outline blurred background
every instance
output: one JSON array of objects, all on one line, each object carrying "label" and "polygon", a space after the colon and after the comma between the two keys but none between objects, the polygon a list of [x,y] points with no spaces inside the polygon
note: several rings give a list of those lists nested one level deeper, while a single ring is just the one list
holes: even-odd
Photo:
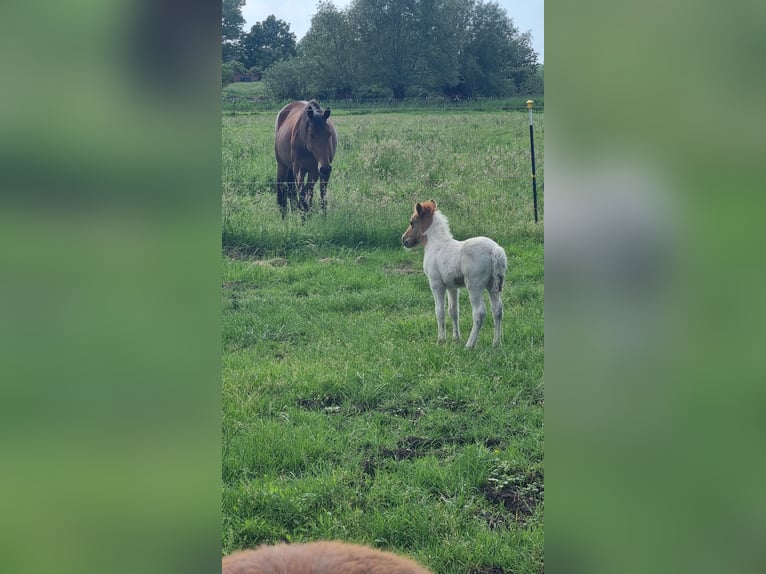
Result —
[{"label": "blurred background", "polygon": [[214,3],[106,1],[28,2],[10,1],[0,7],[0,191],[0,495],[0,572],[130,572],[215,571],[220,559],[220,277],[220,6]]},{"label": "blurred background", "polygon": [[[0,58],[4,78],[0,92],[0,440],[0,570],[11,572],[162,572],[216,569],[220,552],[220,6],[216,3],[82,1],[71,3],[9,1],[0,8]],[[556,572],[672,571],[677,572],[758,571],[766,567],[763,439],[763,267],[760,263],[765,82],[760,63],[765,41],[763,3],[668,2],[623,6],[605,1],[547,1],[546,353],[547,563]]]},{"label": "blurred background", "polygon": [[547,566],[554,572],[709,572],[762,570],[766,564],[762,543],[766,520],[762,491],[765,466],[762,454],[764,384],[761,352],[764,313],[761,216],[764,201],[760,157],[764,148],[766,78],[756,69],[765,44],[761,30],[766,10],[757,3],[670,2],[623,5],[597,1],[571,3],[548,0],[546,7],[547,46],[546,207],[546,356]]}]

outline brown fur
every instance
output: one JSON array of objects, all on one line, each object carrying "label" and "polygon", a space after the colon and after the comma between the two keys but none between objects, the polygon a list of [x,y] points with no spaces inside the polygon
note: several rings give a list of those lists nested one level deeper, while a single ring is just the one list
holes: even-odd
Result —
[{"label": "brown fur", "polygon": [[313,198],[313,192],[316,181],[320,181],[320,202],[324,213],[326,209],[326,191],[332,168],[332,163],[337,146],[337,133],[330,117],[331,109],[322,109],[315,100],[293,102],[282,108],[278,114],[275,127],[275,153],[278,171],[277,176],[277,198],[283,218],[286,216],[288,198],[294,210],[298,206],[304,213],[311,209]]},{"label": "brown fur", "polygon": [[433,200],[429,200],[421,203],[416,203],[413,213],[410,219],[410,225],[401,238],[403,244],[409,248],[419,245],[425,245],[427,238],[424,234],[432,223],[434,214],[437,208],[437,203]]},{"label": "brown fur", "polygon": [[340,542],[324,541],[302,544],[280,544],[272,546],[262,546],[256,549],[237,552],[222,559],[222,574],[432,574],[428,570],[408,558],[364,546]]}]

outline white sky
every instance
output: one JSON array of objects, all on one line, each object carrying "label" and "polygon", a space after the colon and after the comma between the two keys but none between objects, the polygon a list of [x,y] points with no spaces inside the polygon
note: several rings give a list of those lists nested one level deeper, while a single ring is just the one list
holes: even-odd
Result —
[{"label": "white sky", "polygon": [[[308,30],[310,26],[312,16],[316,13],[316,6],[317,0],[248,0],[241,11],[246,22],[244,31],[248,32],[255,23],[263,21],[272,14],[278,19],[287,22],[290,26],[290,31],[294,33],[298,42]],[[533,48],[538,53],[540,62],[544,62],[544,0],[493,0],[505,9],[520,32],[531,31]],[[350,0],[332,0],[337,8],[345,8],[350,4]]]}]

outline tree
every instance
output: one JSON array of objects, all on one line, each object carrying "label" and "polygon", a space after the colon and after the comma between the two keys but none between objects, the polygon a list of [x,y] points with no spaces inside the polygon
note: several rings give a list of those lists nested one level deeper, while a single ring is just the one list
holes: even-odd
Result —
[{"label": "tree", "polygon": [[296,100],[305,99],[308,92],[307,73],[307,63],[300,58],[292,58],[294,59],[280,61],[274,64],[265,72],[263,80],[267,90],[275,100],[280,100],[291,99]]},{"label": "tree", "polygon": [[473,5],[469,25],[469,34],[461,54],[461,83],[458,89],[466,95],[494,96],[518,92],[528,77],[534,74],[536,67],[536,55],[531,46],[531,37],[529,33],[520,34],[504,9],[494,2],[478,2]]},{"label": "tree", "polygon": [[222,0],[222,60],[226,62],[237,59],[237,54],[240,41],[243,34],[243,28],[245,21],[241,11],[246,0]]},{"label": "tree", "polygon": [[517,93],[524,91],[527,87],[534,79],[537,69],[537,55],[532,47],[532,42],[531,33],[527,32],[520,34],[517,33],[516,41],[513,43],[507,68],[508,77],[512,81]]},{"label": "tree", "polygon": [[247,68],[256,66],[260,69],[265,71],[277,62],[293,58],[296,54],[296,38],[294,33],[290,32],[289,24],[281,20],[276,19],[275,15],[269,15],[267,19],[252,26],[250,32],[243,37],[241,44],[241,60]]},{"label": "tree", "polygon": [[421,60],[418,84],[430,91],[441,91],[460,82],[460,49],[466,40],[471,4],[471,0],[419,0],[417,3],[419,48]]},{"label": "tree", "polygon": [[348,10],[348,16],[358,46],[359,80],[364,83],[389,87],[394,98],[401,98],[415,91],[488,96],[508,94],[521,89],[534,74],[536,61],[529,34],[520,34],[507,14],[497,3],[472,0],[353,0]]},{"label": "tree", "polygon": [[222,85],[225,86],[233,82],[237,76],[244,74],[246,71],[241,63],[237,61],[230,61],[222,63]]},{"label": "tree", "polygon": [[366,81],[372,84],[380,84],[389,88],[394,98],[400,99],[405,97],[408,87],[417,84],[424,64],[424,59],[420,49],[422,38],[419,34],[417,0],[354,0],[349,9],[349,17],[360,40],[360,54],[362,58],[362,72]]},{"label": "tree", "polygon": [[[345,98],[354,95],[387,92],[395,98],[424,93],[475,96],[498,96],[519,93],[540,93],[541,83],[536,74],[537,56],[531,46],[530,33],[520,34],[507,14],[497,3],[472,0],[354,0],[346,10],[338,9],[331,0],[320,0],[309,31],[297,46],[287,24],[272,16],[254,26],[241,42],[241,61],[248,67],[258,66],[270,80],[275,92],[296,94],[301,97],[326,97]],[[285,63],[269,74],[270,69],[280,62]]]},{"label": "tree", "polygon": [[298,45],[299,57],[308,63],[307,69],[312,87],[312,93],[318,97],[350,98],[354,88],[359,86],[359,59],[360,47],[351,25],[347,12],[338,10],[332,2],[320,1],[317,6],[317,13],[313,16],[310,29]]}]

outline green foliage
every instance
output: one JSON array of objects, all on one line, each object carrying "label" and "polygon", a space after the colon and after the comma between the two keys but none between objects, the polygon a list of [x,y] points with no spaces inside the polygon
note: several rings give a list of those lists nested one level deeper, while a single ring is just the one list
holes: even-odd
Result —
[{"label": "green foliage", "polygon": [[[317,213],[303,222],[296,213],[281,220],[274,195],[273,121],[276,111],[223,117],[223,441],[222,470],[223,552],[279,540],[345,539],[405,552],[440,574],[492,571],[535,573],[543,571],[543,232],[531,222],[526,114],[521,112],[430,112],[352,115],[337,107],[332,113],[340,135],[326,218]],[[504,345],[493,350],[491,329],[485,325],[474,353],[452,343],[437,345],[432,297],[422,270],[422,251],[405,251],[399,243],[415,199],[436,198],[449,217],[454,236],[490,235],[505,247],[510,262],[505,294]],[[470,330],[470,306],[462,293],[461,329]],[[538,177],[543,178],[542,119],[539,115]]]},{"label": "green foliage", "polygon": [[272,65],[265,73],[263,79],[267,91],[274,100],[303,100],[310,96],[308,74],[310,64],[299,58],[295,58],[288,60],[282,60]]},{"label": "green foliage", "polygon": [[241,42],[240,55],[241,60],[246,67],[258,66],[260,70],[266,70],[277,62],[288,60],[296,56],[296,38],[294,33],[290,32],[290,25],[270,14],[267,19],[252,26],[250,32],[244,35]]},{"label": "green foliage", "polygon": [[347,12],[338,10],[331,2],[318,2],[317,12],[312,19],[311,27],[300,43],[300,58],[309,63],[308,70],[318,70],[320,73],[310,73],[312,83],[311,88],[312,93],[323,98],[329,97],[346,98],[352,95],[353,89],[359,78],[361,61],[354,31]]},{"label": "green foliage", "polygon": [[229,84],[222,89],[222,96],[224,100],[236,98],[245,99],[252,101],[266,101],[268,98],[266,92],[266,86],[264,82],[260,81],[242,82]]},{"label": "green foliage", "polygon": [[[537,56],[532,47],[530,33],[520,33],[504,9],[495,3],[472,0],[353,0],[347,8],[339,9],[332,2],[319,1],[310,29],[297,46],[288,25],[272,16],[254,26],[238,45],[238,58],[248,67],[258,65],[261,70],[270,71],[276,63],[297,60],[274,71],[270,89],[277,99],[314,97],[344,99],[366,97],[372,91],[397,99],[440,95],[463,98],[542,94],[542,82],[536,78]],[[300,78],[289,79],[288,74],[300,74]]]},{"label": "green foliage", "polygon": [[222,0],[222,58],[225,63],[237,59],[239,54],[238,49],[240,40],[243,34],[243,28],[245,21],[241,12],[246,0]]},{"label": "green foliage", "polygon": [[234,60],[232,61],[225,61],[222,65],[222,85],[226,86],[234,82],[236,76],[244,73],[245,71],[244,66],[239,62]]},{"label": "green foliage", "polygon": [[363,61],[362,68],[366,82],[387,86],[391,91],[394,98],[405,98],[407,87],[415,83],[424,66],[423,54],[420,48],[424,45],[422,41],[418,5],[414,0],[354,0],[349,9],[349,16],[359,37],[358,49]]}]

